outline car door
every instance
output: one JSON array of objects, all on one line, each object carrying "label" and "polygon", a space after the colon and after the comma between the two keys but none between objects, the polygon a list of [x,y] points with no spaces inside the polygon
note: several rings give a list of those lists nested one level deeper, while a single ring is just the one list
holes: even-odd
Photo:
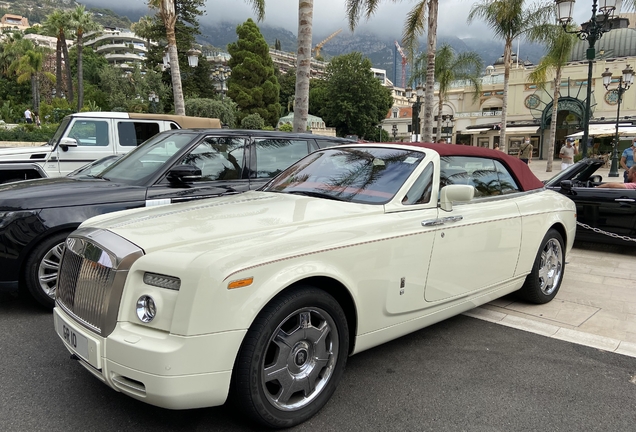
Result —
[{"label": "car door", "polygon": [[[577,221],[598,229],[623,236],[636,237],[636,190],[624,189],[600,188],[574,187],[568,196],[576,203],[577,211]],[[577,238],[594,240],[600,235],[589,229],[583,229],[579,227],[577,231]]]},{"label": "car door", "polygon": [[73,138],[78,146],[66,146],[62,143],[57,146],[57,157],[59,165],[59,174],[64,176],[88,163],[112,154],[114,153],[111,125],[110,120],[105,118],[95,119],[73,118],[72,123],[67,130],[66,135],[62,138]]},{"label": "car door", "polygon": [[250,189],[250,181],[247,177],[245,150],[247,139],[239,137],[227,137],[207,136],[194,146],[173,165],[191,165],[200,169],[203,178],[186,183],[176,183],[167,179],[167,173],[170,167],[166,167],[166,174],[154,185],[148,188],[147,195],[147,205],[156,205],[181,202],[243,192]]},{"label": "car door", "polygon": [[475,187],[475,197],[471,202],[454,205],[450,212],[439,209],[437,219],[430,223],[441,223],[440,228],[437,232],[430,260],[425,296],[426,301],[435,302],[468,295],[480,290],[485,290],[512,278],[516,268],[521,242],[521,219],[518,207],[512,198],[519,190],[511,175],[502,164],[491,159],[471,157],[446,157],[441,160],[441,169],[440,188],[450,184],[467,184]]}]

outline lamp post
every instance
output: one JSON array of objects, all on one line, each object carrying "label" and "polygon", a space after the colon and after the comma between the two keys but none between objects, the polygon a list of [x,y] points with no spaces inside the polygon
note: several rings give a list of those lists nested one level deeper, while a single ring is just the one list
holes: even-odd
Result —
[{"label": "lamp post", "polygon": [[[628,64],[622,72],[622,76],[619,79],[618,87],[615,91],[617,92],[617,114],[615,128],[616,132],[613,146],[611,166],[608,176],[611,177],[618,177],[618,155],[619,133],[619,127],[620,107],[622,100],[623,93],[632,85],[634,78],[634,72]],[[602,75],[604,86],[608,91],[612,81],[612,74],[607,67],[605,71]]]},{"label": "lamp post", "polygon": [[[452,129],[454,120],[453,115],[442,115],[442,121],[444,122],[445,126],[444,130],[445,132],[445,138],[451,138],[452,140]],[[449,128],[450,126],[451,130],[449,132]],[[446,142],[450,142],[450,140]]]},{"label": "lamp post", "polygon": [[[568,30],[568,25],[572,20],[572,12],[575,0],[555,0],[557,8],[557,13],[558,21],[562,26],[565,32],[576,34],[582,40],[587,40],[589,45],[586,53],[586,57],[588,61],[588,70],[586,104],[585,111],[583,115],[583,135],[580,150],[585,158],[587,155],[587,145],[589,134],[589,128],[591,104],[591,90],[592,84],[593,62],[595,58],[595,42],[600,39],[603,34],[611,29],[611,25],[608,25],[609,19],[613,17],[613,14],[616,8],[617,0],[600,0],[600,7],[598,7],[598,0],[593,0],[592,5],[592,15],[590,20],[585,27],[575,31]],[[597,10],[602,13],[597,15]]]},{"label": "lamp post", "polygon": [[151,104],[151,113],[156,113],[157,111],[157,105],[159,101],[159,97],[155,92],[151,92],[148,97],[149,100]]},{"label": "lamp post", "polygon": [[411,129],[412,135],[411,142],[418,142],[420,139],[420,111],[422,103],[421,99],[424,95],[424,89],[421,85],[417,85],[415,94],[413,94],[412,88],[408,87],[406,89],[406,97],[410,102],[415,95],[415,100],[412,106],[412,127]]},{"label": "lamp post", "polygon": [[214,72],[213,77],[213,79],[219,82],[220,82],[220,88],[222,99],[223,101],[226,91],[226,84],[225,84],[231,73],[228,69],[227,73],[224,69],[218,69],[220,70]]}]

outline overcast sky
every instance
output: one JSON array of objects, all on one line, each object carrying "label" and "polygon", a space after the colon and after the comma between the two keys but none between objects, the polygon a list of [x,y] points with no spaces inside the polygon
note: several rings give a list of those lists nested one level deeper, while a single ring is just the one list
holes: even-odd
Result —
[{"label": "overcast sky", "polygon": [[[466,20],[470,8],[474,1],[470,0],[439,0],[438,35],[454,35],[461,38],[468,37],[482,37],[492,33],[481,21],[474,21],[471,25],[467,25]],[[361,31],[371,27],[375,33],[398,38],[400,37],[407,12],[412,8],[417,0],[404,0],[397,3],[387,0],[382,2],[374,17],[368,21],[362,19],[359,27]],[[314,34],[324,35],[339,29],[348,30],[345,14],[344,0],[314,0]],[[200,23],[227,21],[239,23],[250,17],[254,18],[253,12],[247,1],[239,0],[206,0],[206,14],[200,18]],[[297,34],[298,0],[266,0],[266,16],[264,24],[282,27]],[[146,9],[144,0],[79,0],[87,5],[118,10],[122,8]],[[575,21],[579,23],[586,21],[591,17],[591,0],[575,2]]]}]

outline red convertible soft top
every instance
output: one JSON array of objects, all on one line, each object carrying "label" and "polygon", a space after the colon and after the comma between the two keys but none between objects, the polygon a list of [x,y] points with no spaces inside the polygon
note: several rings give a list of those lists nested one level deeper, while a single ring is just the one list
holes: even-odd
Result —
[{"label": "red convertible soft top", "polygon": [[436,143],[395,143],[398,144],[429,148],[440,154],[440,156],[461,156],[484,157],[490,158],[498,160],[503,164],[508,167],[518,182],[520,188],[524,191],[539,189],[543,188],[544,184],[535,176],[527,165],[519,159],[508,155],[501,151],[486,148],[470,146]]}]

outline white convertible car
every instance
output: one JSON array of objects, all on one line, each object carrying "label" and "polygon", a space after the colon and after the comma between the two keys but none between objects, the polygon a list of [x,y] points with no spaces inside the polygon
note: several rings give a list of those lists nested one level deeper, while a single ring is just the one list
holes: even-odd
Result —
[{"label": "white convertible car", "polygon": [[524,163],[495,150],[444,144],[351,144],[320,150],[295,163],[258,191],[188,203],[113,213],[90,219],[68,237],[60,270],[54,319],[56,330],[74,359],[111,388],[150,404],[175,410],[223,405],[230,396],[252,419],[269,427],[288,427],[308,419],[324,406],[340,381],[348,357],[515,291],[528,302],[546,303],[556,295],[564,274],[565,258],[574,241],[576,218],[574,203],[565,196],[545,189]]}]

